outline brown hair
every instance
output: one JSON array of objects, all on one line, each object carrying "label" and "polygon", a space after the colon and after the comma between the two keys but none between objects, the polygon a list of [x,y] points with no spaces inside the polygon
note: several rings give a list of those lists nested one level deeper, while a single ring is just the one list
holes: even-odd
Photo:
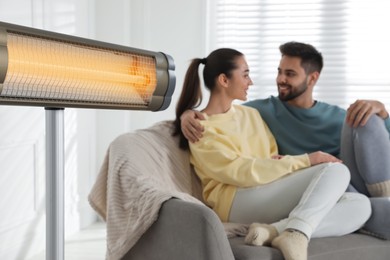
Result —
[{"label": "brown hair", "polygon": [[312,45],[298,42],[291,41],[281,45],[279,48],[282,56],[286,56],[297,57],[301,58],[301,66],[305,71],[307,75],[315,71],[321,72],[323,65],[323,58],[321,53],[315,49]]},{"label": "brown hair", "polygon": [[228,48],[220,48],[210,53],[207,58],[202,59],[198,58],[193,59],[190,64],[185,75],[182,91],[178,102],[176,106],[176,118],[174,122],[174,136],[179,135],[180,137],[179,147],[183,149],[189,149],[188,141],[184,136],[181,129],[181,122],[180,117],[186,110],[198,107],[202,101],[202,93],[199,74],[199,64],[205,64],[203,71],[203,78],[205,87],[211,91],[214,89],[216,80],[220,74],[225,74],[229,79],[231,76],[231,71],[237,68],[236,61],[237,57],[243,56],[243,54],[236,50]]}]

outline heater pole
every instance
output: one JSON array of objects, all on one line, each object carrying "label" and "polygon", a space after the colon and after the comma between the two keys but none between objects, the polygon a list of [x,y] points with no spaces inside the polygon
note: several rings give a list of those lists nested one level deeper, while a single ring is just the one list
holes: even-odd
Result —
[{"label": "heater pole", "polygon": [[46,112],[46,260],[64,260],[64,108],[45,108]]}]

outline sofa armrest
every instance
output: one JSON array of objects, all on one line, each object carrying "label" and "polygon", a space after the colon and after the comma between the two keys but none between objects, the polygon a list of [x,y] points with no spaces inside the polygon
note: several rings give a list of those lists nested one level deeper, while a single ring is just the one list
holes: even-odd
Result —
[{"label": "sofa armrest", "polygon": [[160,210],[159,216],[155,223],[148,229],[136,244],[125,256],[122,260],[155,260],[197,260],[201,259],[216,260],[224,259],[225,260],[235,260],[222,224],[216,214],[208,207],[201,205],[176,199],[170,199],[163,204]]}]

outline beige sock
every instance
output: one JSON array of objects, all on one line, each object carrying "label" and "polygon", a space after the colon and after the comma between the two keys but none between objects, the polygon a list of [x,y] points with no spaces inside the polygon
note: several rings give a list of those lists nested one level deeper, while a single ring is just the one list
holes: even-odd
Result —
[{"label": "beige sock", "polygon": [[279,249],[282,253],[285,259],[286,260],[307,260],[307,256],[308,240],[306,236],[302,233],[298,231],[287,230],[282,232],[282,234],[275,238],[272,242],[272,247]]},{"label": "beige sock", "polygon": [[366,185],[369,192],[372,197],[390,197],[390,180],[386,181],[372,184],[368,184]]},{"label": "beige sock", "polygon": [[252,223],[249,228],[247,236],[245,238],[245,243],[247,244],[259,246],[264,245],[270,245],[272,241],[275,237],[277,237],[278,233],[275,227],[271,225],[265,224],[256,223]]}]

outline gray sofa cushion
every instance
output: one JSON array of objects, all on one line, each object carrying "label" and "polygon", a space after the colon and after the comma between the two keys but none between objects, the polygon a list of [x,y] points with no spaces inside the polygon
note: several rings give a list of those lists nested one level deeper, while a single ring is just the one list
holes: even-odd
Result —
[{"label": "gray sofa cushion", "polygon": [[309,260],[344,260],[348,259],[359,260],[381,260],[390,259],[390,241],[383,240],[362,234],[355,233],[340,237],[315,238],[311,240],[309,246]]},{"label": "gray sofa cushion", "polygon": [[[310,240],[308,254],[308,260],[383,260],[390,259],[390,242],[362,234],[355,233],[340,237],[315,238]],[[282,254],[276,249],[268,247],[259,247],[249,246],[244,243],[244,238],[234,238],[229,240],[236,260],[283,260]]]},{"label": "gray sofa cushion", "polygon": [[222,224],[215,213],[208,207],[197,204],[176,199],[170,199],[164,203],[160,211],[158,220],[148,229],[137,243],[125,256],[122,260],[234,260],[234,258]]},{"label": "gray sofa cushion", "polygon": [[242,237],[235,237],[237,238],[233,238],[229,239],[231,246],[235,259],[236,260],[284,260],[283,256],[280,251],[271,247],[267,247],[261,246],[260,247],[247,245],[244,242],[244,238]]}]

